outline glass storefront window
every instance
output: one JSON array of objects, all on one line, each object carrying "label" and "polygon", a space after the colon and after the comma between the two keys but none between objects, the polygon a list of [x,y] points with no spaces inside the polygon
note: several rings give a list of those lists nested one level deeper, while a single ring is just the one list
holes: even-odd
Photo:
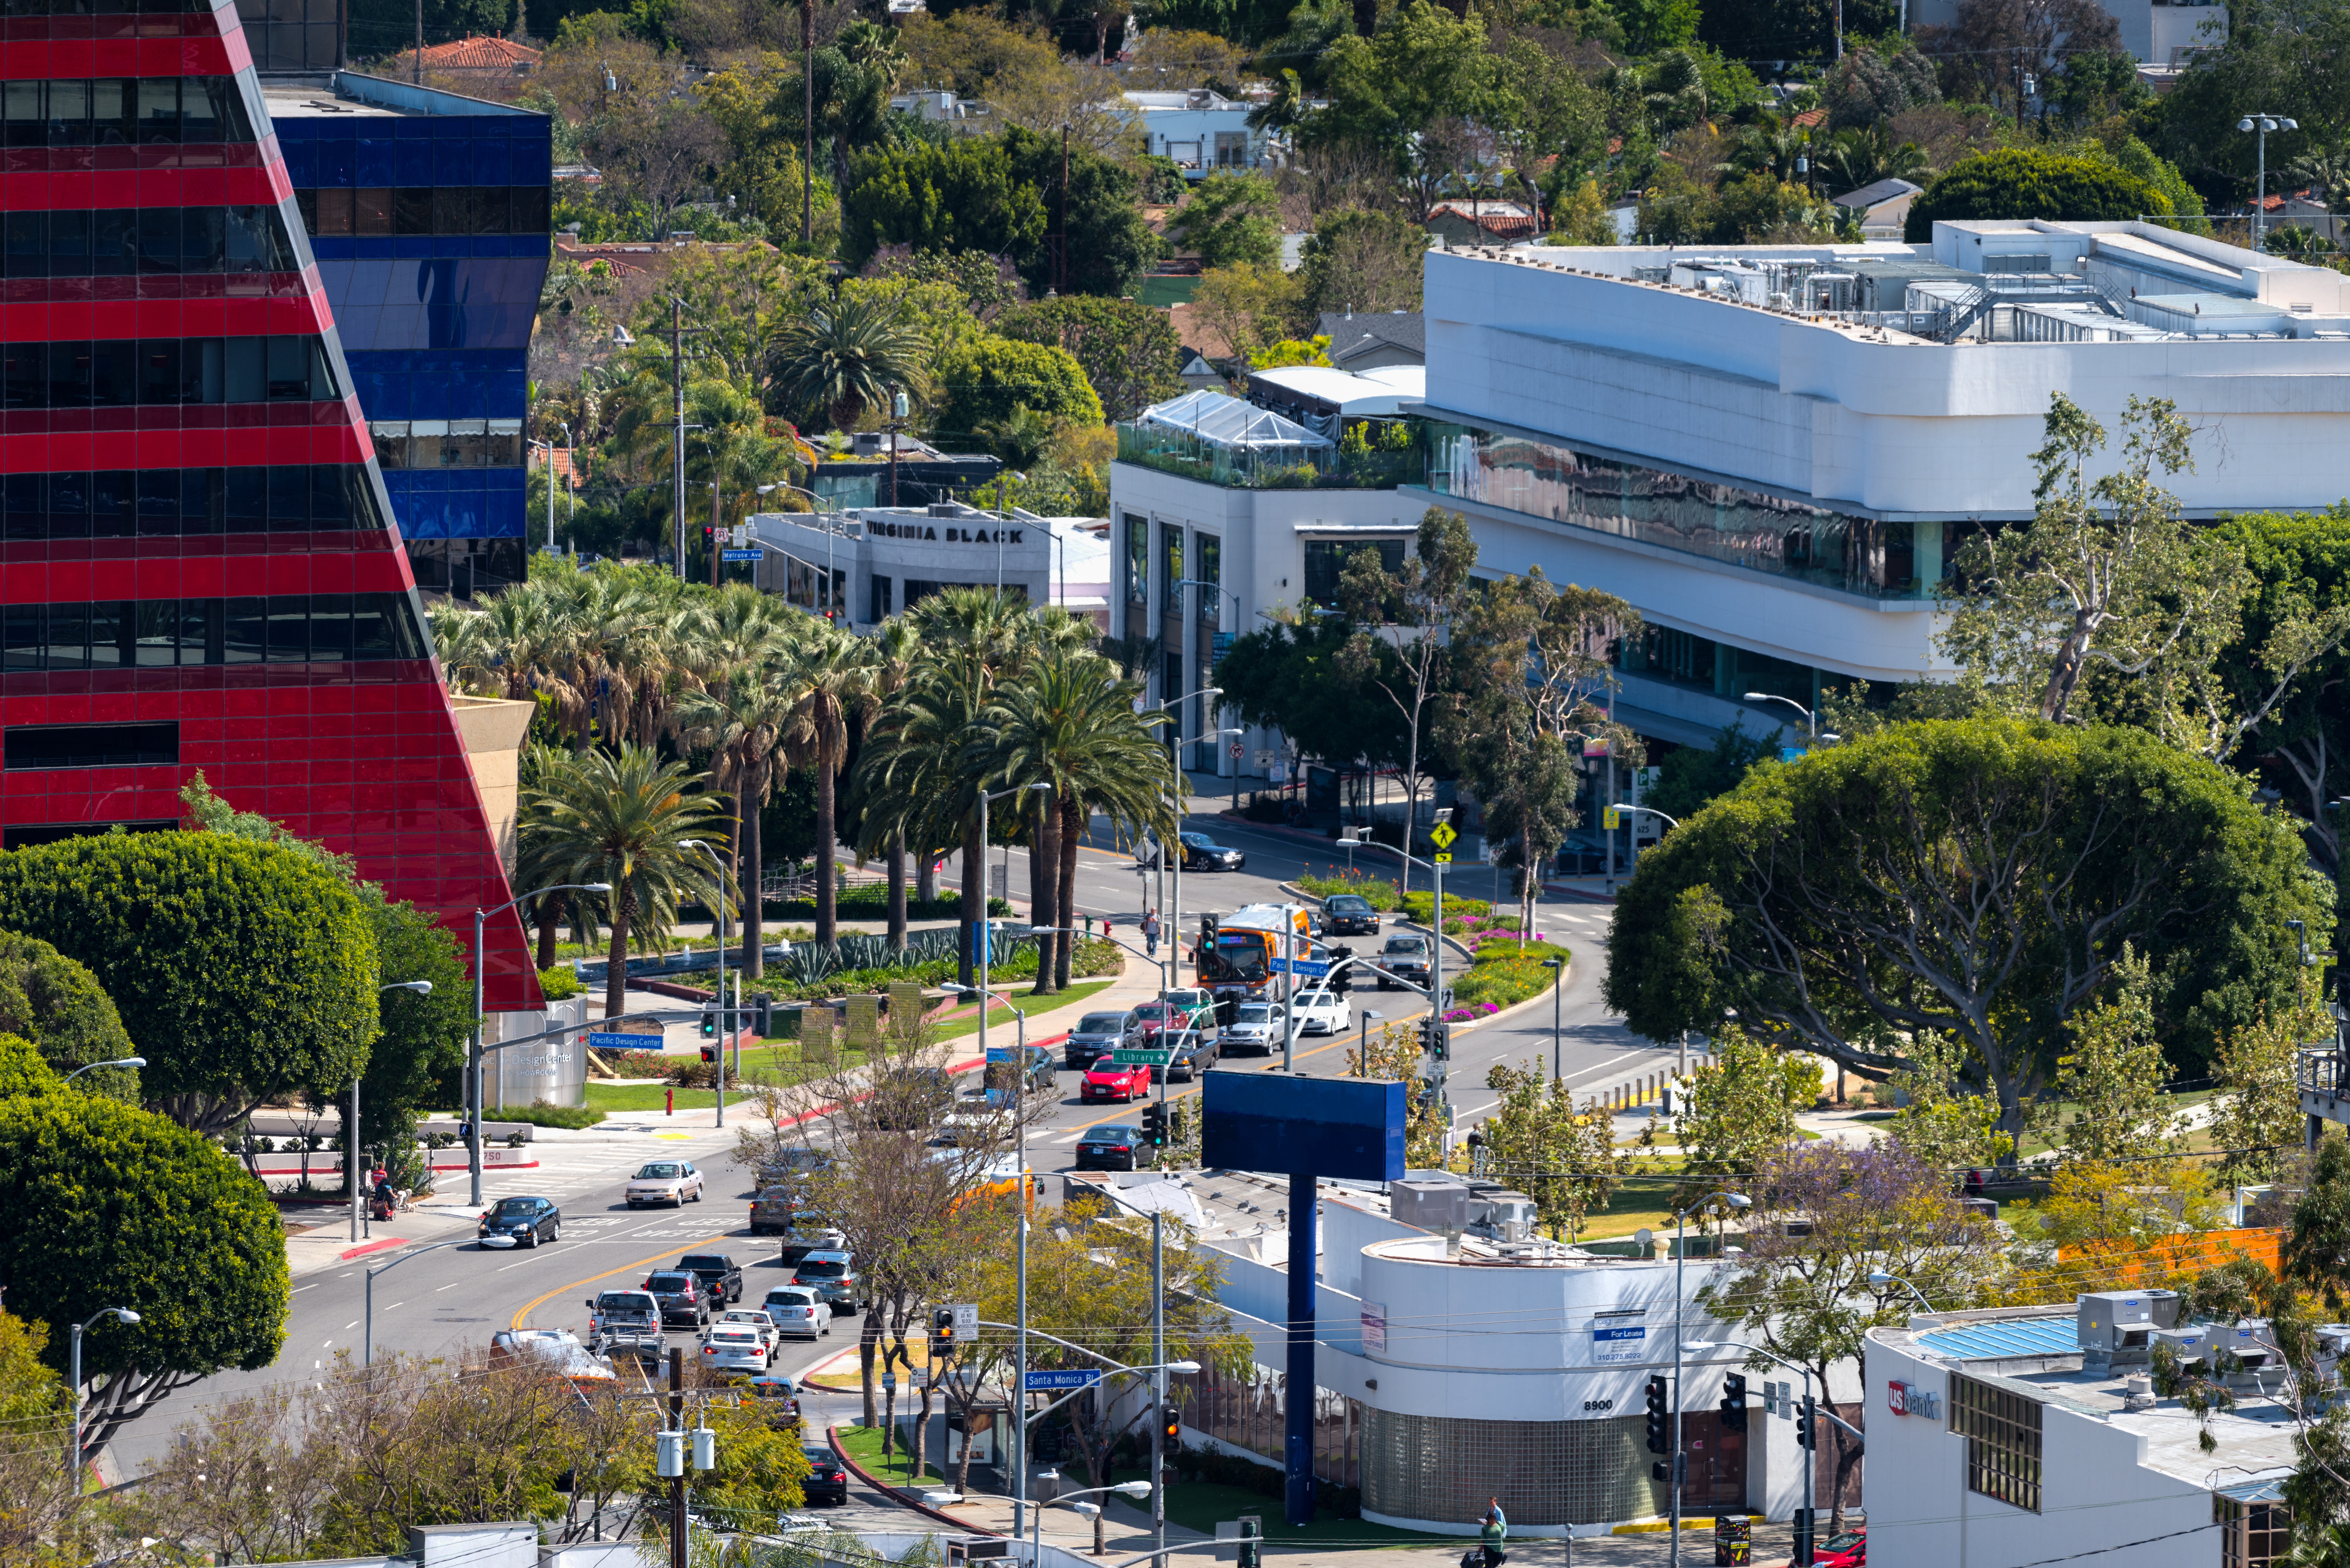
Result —
[{"label": "glass storefront window", "polygon": [[1596,456],[1566,444],[1440,423],[1431,425],[1430,489],[1453,496],[1873,597],[1930,598],[1940,573],[1939,528],[1922,567],[1913,524],[1854,516],[1743,489]]}]

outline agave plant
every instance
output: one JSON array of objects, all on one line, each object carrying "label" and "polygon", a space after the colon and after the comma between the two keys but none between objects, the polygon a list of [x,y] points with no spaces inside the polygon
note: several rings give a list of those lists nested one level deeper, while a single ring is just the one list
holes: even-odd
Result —
[{"label": "agave plant", "polygon": [[840,950],[837,945],[820,944],[810,941],[799,941],[793,944],[790,951],[779,961],[779,967],[788,980],[797,984],[816,984],[842,967]]}]

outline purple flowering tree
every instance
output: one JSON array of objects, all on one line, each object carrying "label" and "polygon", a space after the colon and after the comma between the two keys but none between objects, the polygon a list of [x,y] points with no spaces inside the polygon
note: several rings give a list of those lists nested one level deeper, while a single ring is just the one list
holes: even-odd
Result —
[{"label": "purple flowering tree", "polygon": [[[1809,1369],[1824,1397],[1831,1366],[1860,1355],[1869,1327],[1903,1322],[1917,1306],[1916,1297],[1902,1284],[1872,1285],[1868,1276],[1878,1270],[1911,1282],[1936,1310],[1951,1310],[1979,1300],[2002,1265],[1997,1227],[1960,1206],[1951,1179],[1892,1139],[1860,1147],[1822,1140],[1781,1147],[1757,1161],[1744,1253],[1728,1276],[1707,1287],[1700,1298],[1718,1319],[1735,1325],[1736,1337]],[[1848,1433],[1823,1420],[1835,1446],[1832,1532],[1843,1529],[1842,1493],[1861,1450]],[[1829,1408],[1858,1426],[1858,1405],[1828,1405]],[[1758,1355],[1750,1368],[1778,1370]]]}]

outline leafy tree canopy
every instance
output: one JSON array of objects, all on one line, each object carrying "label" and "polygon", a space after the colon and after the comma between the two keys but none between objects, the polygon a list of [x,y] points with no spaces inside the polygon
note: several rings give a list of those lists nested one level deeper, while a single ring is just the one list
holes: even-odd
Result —
[{"label": "leafy tree canopy", "polygon": [[[138,1054],[114,1004],[88,967],[60,953],[47,943],[13,931],[0,931],[0,1033],[30,1042],[45,1061],[63,1074],[93,1063],[120,1060]],[[105,1068],[83,1075],[76,1083],[80,1089],[137,1104],[140,1081],[137,1068]]]},{"label": "leafy tree canopy", "polygon": [[2108,161],[2026,149],[2005,149],[1963,160],[1933,182],[1911,204],[1904,235],[1913,244],[1930,241],[1933,222],[1977,219],[2077,221],[2127,220],[2172,211],[2168,198],[2152,185]]},{"label": "leafy tree canopy", "polygon": [[1145,407],[1181,393],[1180,346],[1170,314],[1130,300],[1086,296],[1066,296],[1011,306],[996,321],[994,330],[1003,337],[1056,347],[1075,357],[1109,420],[1131,420]]},{"label": "leafy tree canopy", "polygon": [[1051,345],[990,337],[979,338],[956,351],[939,367],[940,398],[936,427],[939,437],[953,444],[967,441],[991,425],[1011,418],[1016,406],[1076,422],[1099,425],[1103,420],[1103,408],[1078,361],[1066,350]]}]

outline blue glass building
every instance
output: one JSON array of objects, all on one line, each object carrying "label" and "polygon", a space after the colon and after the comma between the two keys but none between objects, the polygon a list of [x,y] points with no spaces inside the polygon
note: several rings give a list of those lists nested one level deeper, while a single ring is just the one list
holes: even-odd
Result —
[{"label": "blue glass building", "polygon": [[523,578],[525,558],[525,426],[527,348],[549,257],[551,160],[548,118],[503,104],[342,71],[263,78],[266,103],[394,509],[420,586],[462,596]]}]

